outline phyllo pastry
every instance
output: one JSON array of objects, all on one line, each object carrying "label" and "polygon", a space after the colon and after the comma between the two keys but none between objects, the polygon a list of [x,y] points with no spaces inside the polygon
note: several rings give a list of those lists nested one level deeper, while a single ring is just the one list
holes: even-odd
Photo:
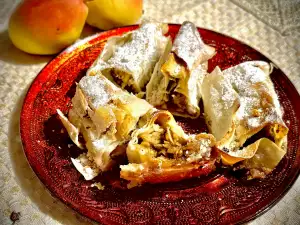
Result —
[{"label": "phyllo pastry", "polygon": [[280,161],[285,154],[288,129],[282,118],[283,115],[277,95],[270,77],[272,70],[272,65],[261,61],[248,61],[222,71],[218,67],[209,75],[205,77],[202,86],[202,95],[206,120],[211,133],[214,135],[217,141],[217,147],[222,151],[221,154],[223,163],[232,165],[238,162],[240,167],[250,169],[249,178],[263,177],[272,171]]},{"label": "phyllo pastry", "polygon": [[[84,175],[86,179],[91,179],[97,175],[100,171],[105,171],[111,168],[114,163],[111,154],[125,154],[126,144],[130,138],[130,132],[135,128],[140,117],[146,114],[153,107],[144,100],[138,98],[134,95],[120,89],[105,77],[101,75],[86,76],[81,79],[77,86],[75,95],[72,100],[73,105],[68,114],[68,118],[63,115],[59,110],[58,113],[63,124],[66,128],[70,137],[77,146],[81,148],[87,147],[88,152],[82,155],[77,159],[72,160],[77,169]],[[84,141],[80,142],[79,134],[83,136]],[[122,151],[118,153],[115,151]]]},{"label": "phyllo pastry", "polygon": [[214,49],[203,42],[197,29],[193,23],[189,22],[184,22],[181,27],[174,41],[173,46],[167,45],[164,53],[157,64],[154,70],[146,89],[146,99],[149,103],[158,108],[167,109],[175,115],[194,118],[198,117],[200,114],[199,102],[201,97],[201,84],[207,70],[208,59],[212,58],[215,53]]},{"label": "phyllo pastry", "polygon": [[122,89],[126,89],[135,93],[138,93],[144,90],[146,85],[149,81],[155,65],[162,54],[170,38],[163,36],[168,30],[168,25],[160,23],[149,23],[142,23],[138,29],[120,36],[112,37],[108,39],[100,55],[89,70],[87,75],[93,75],[101,73],[105,76],[119,85]]},{"label": "phyllo pastry", "polygon": [[215,140],[213,136],[209,134],[203,133],[196,135],[187,135],[177,123],[170,112],[166,111],[155,111],[149,118],[148,122],[142,127],[133,131],[132,138],[128,144],[126,151],[129,164],[120,166],[121,170],[120,177],[129,181],[128,188],[147,183],[159,183],[177,181],[211,173],[215,169],[216,151],[214,150]]}]

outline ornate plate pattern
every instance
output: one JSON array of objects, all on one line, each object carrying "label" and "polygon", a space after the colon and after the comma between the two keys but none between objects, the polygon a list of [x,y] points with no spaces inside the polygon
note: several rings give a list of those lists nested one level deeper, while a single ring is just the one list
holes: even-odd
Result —
[{"label": "ornate plate pattern", "polygon": [[[99,176],[95,178],[107,187],[102,191],[90,186],[93,182],[84,180],[71,163],[70,157],[75,157],[81,152],[72,143],[62,126],[56,114],[57,107],[66,113],[70,106],[70,101],[74,94],[76,82],[82,77],[101,51],[106,41],[110,36],[118,35],[137,28],[130,26],[101,33],[77,43],[63,52],[46,66],[40,73],[31,85],[23,104],[20,127],[22,141],[25,153],[31,166],[40,179],[53,194],[77,211],[86,216],[103,224],[217,224],[240,223],[248,221],[259,215],[278,201],[286,192],[298,176],[300,167],[299,135],[300,97],[293,85],[280,69],[275,69],[271,76],[285,112],[284,119],[290,130],[288,137],[288,153],[273,172],[266,179],[260,180],[247,181],[243,173],[234,173],[225,168],[221,168],[209,176],[170,184],[148,185],[130,190],[126,190],[116,171]],[[269,60],[253,49],[233,39],[208,30],[198,28],[200,33],[206,43],[217,48],[217,54],[209,63],[209,72],[217,65],[224,69],[244,61],[255,60]],[[206,129],[203,118],[196,120],[177,119],[187,132],[195,133]],[[178,31],[180,25],[170,25],[169,33],[173,38]]]}]

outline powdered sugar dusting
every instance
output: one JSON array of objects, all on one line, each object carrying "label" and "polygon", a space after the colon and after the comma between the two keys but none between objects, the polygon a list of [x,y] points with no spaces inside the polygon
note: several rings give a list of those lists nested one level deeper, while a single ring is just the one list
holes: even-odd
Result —
[{"label": "powdered sugar dusting", "polygon": [[270,69],[270,65],[268,63],[260,61],[253,61],[249,62],[246,62],[230,68],[224,71],[224,77],[229,80],[233,88],[238,92],[240,100],[240,106],[236,114],[236,120],[240,121],[245,120],[247,125],[251,128],[254,128],[260,126],[265,122],[278,123],[282,123],[281,114],[279,114],[280,110],[281,109],[277,109],[279,103],[277,103],[278,99],[273,86],[270,80],[269,73]]},{"label": "powdered sugar dusting", "polygon": [[202,40],[198,31],[194,24],[190,22],[186,21],[182,25],[174,41],[172,50],[178,57],[182,59],[186,62],[189,69],[191,70],[200,63],[205,62],[203,61],[207,60],[213,56],[214,52],[214,51],[209,52],[207,51],[207,47]]},{"label": "powdered sugar dusting", "polygon": [[[105,47],[96,64],[94,69],[100,71],[107,69],[114,69],[127,72],[131,75],[134,81],[139,84],[143,79],[147,78],[145,82],[149,80],[154,67],[159,58],[162,53],[167,42],[167,39],[164,35],[164,25],[159,23],[146,23],[142,24],[140,28],[134,31],[127,33],[121,37],[119,37],[119,41],[113,44],[115,46],[109,46],[109,40]],[[106,60],[104,54],[108,48],[112,49],[111,55]]]},{"label": "powdered sugar dusting", "polygon": [[[202,159],[209,159],[209,158],[211,154],[211,145],[212,143],[210,139],[206,139],[204,138],[200,140],[198,144],[199,146],[199,147],[198,151],[192,152],[188,157],[186,160],[188,161],[186,162],[193,162],[198,161]],[[194,136],[192,135],[189,137],[193,138]],[[189,151],[185,152],[188,153],[188,152]]]},{"label": "powdered sugar dusting", "polygon": [[100,172],[98,167],[97,169],[97,165],[94,162],[90,161],[86,154],[87,153],[84,153],[80,155],[75,159],[71,158],[71,160],[74,165],[79,172],[83,175],[86,180],[90,180],[97,176]]},{"label": "powdered sugar dusting", "polygon": [[118,88],[112,83],[107,79],[101,75],[101,76],[95,75],[97,76],[84,76],[80,81],[78,85],[85,95],[89,101],[92,108],[95,109],[99,107],[108,103],[118,91],[122,91],[122,90]]}]

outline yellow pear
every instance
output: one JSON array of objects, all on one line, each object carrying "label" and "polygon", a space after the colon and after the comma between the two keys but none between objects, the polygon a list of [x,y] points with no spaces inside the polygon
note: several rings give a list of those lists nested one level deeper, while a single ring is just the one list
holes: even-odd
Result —
[{"label": "yellow pear", "polygon": [[16,47],[28,53],[34,54],[47,55],[57,53],[74,42],[79,38],[85,22],[89,10],[82,0],[23,0],[12,15],[9,22],[9,35],[11,40]]},{"label": "yellow pear", "polygon": [[142,14],[143,8],[143,0],[86,0],[86,4],[88,7],[89,11],[87,19],[87,23],[92,26],[94,26],[103,30],[111,29],[112,28],[117,27],[134,24],[138,21]]}]

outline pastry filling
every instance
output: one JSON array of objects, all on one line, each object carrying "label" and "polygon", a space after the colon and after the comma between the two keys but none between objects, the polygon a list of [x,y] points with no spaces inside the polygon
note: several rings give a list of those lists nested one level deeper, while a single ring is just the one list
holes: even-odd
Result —
[{"label": "pastry filling", "polygon": [[168,107],[166,108],[176,111],[180,113],[187,113],[192,116],[197,116],[197,109],[189,104],[187,95],[182,94],[188,92],[187,80],[188,72],[186,68],[183,64],[185,64],[176,55],[172,53],[164,64],[161,69],[162,73],[169,78],[169,83],[167,88],[168,96],[165,100]]},{"label": "pastry filling", "polygon": [[184,156],[186,152],[183,146],[186,146],[187,142],[184,140],[180,138],[175,134],[172,134],[169,128],[163,129],[165,128],[163,128],[157,124],[153,124],[146,132],[142,133],[138,136],[138,143],[137,148],[143,149],[147,148],[146,149],[154,155],[152,156],[162,156],[175,159],[180,158]]},{"label": "pastry filling", "polygon": [[112,77],[115,82],[116,83],[123,89],[125,89],[129,91],[137,91],[135,85],[134,87],[134,82],[131,75],[130,74],[123,71],[118,70],[114,69],[112,69],[111,68],[110,73]]},{"label": "pastry filling", "polygon": [[211,151],[212,141],[208,137],[196,138],[198,137],[193,135],[187,136],[183,131],[177,124],[173,125],[168,125],[156,121],[156,122],[142,129],[137,135],[137,140],[131,153],[137,152],[129,157],[129,162],[140,163],[149,161],[146,158],[142,159],[139,155],[151,157],[162,157],[170,159],[174,159],[179,162],[182,161],[192,162],[203,159],[209,159]]}]

